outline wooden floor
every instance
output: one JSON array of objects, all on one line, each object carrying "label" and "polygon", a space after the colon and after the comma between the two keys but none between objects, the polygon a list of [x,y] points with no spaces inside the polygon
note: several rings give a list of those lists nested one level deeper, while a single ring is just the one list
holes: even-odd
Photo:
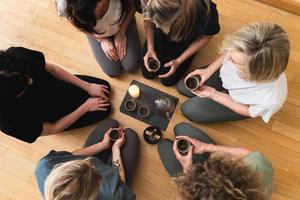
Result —
[{"label": "wooden floor", "polygon": [[[131,127],[139,133],[142,148],[139,166],[134,180],[133,189],[137,195],[138,199],[147,200],[167,200],[176,198],[175,189],[170,178],[161,165],[156,147],[147,144],[141,139],[142,132],[147,125],[126,116],[118,111],[121,101],[131,80],[135,79],[167,92],[180,98],[180,102],[165,134],[166,137],[173,138],[172,130],[175,124],[188,120],[181,115],[180,106],[187,99],[178,94],[174,88],[166,88],[157,81],[150,81],[143,79],[139,71],[135,75],[125,74],[119,79],[111,79],[101,72],[94,59],[90,50],[84,34],[78,32],[64,21],[57,17],[54,5],[54,0],[0,0],[0,48],[5,49],[10,46],[23,46],[39,50],[44,52],[48,61],[52,61],[61,64],[66,69],[73,73],[92,75],[109,80],[113,89],[113,102],[114,111],[111,117],[119,120],[122,125]],[[280,24],[289,34],[292,45],[291,57],[287,72],[289,87],[288,99],[281,111],[274,116],[269,124],[264,124],[261,119],[252,119],[234,122],[207,124],[194,124],[205,131],[220,144],[247,147],[254,150],[261,150],[272,162],[275,169],[275,191],[273,199],[277,200],[300,199],[300,50],[300,17],[263,4],[252,0],[213,0],[217,3],[220,15],[221,33],[210,42],[198,55],[193,64],[195,66],[203,65],[211,62],[218,52],[218,48],[225,35],[250,22],[259,21],[271,21]],[[40,138],[33,144],[26,144],[0,133],[0,200],[32,200],[41,199],[35,180],[34,173],[35,166],[38,160],[52,149],[61,150],[73,150],[81,146],[89,133],[95,126],[66,132],[53,136]],[[141,21],[141,16],[137,15],[141,40],[144,41],[143,27]]]}]

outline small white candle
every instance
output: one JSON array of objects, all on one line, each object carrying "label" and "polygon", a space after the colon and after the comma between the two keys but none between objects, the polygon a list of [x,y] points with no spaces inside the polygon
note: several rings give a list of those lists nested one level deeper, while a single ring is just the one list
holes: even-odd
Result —
[{"label": "small white candle", "polygon": [[140,90],[138,86],[136,85],[131,85],[128,90],[129,93],[132,98],[138,98],[140,95]]}]

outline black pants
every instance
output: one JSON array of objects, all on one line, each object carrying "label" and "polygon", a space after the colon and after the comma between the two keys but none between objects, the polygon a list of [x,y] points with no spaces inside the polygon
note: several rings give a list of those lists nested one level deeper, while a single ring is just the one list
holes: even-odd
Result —
[{"label": "black pants", "polygon": [[[136,132],[131,129],[127,128],[125,130],[126,143],[122,146],[121,155],[121,156],[125,172],[126,184],[130,185],[131,182],[134,174],[135,168],[137,164],[139,156],[139,140],[137,135]],[[108,119],[101,122],[100,123],[92,132],[87,139],[84,145],[84,147],[90,146],[99,142],[103,140],[104,136],[104,135],[109,128],[115,128],[119,127],[119,123],[116,120]],[[112,163],[112,153],[111,149],[108,149],[94,156],[98,157],[101,160],[109,165],[113,164]]]},{"label": "black pants", "polygon": [[[58,93],[59,97],[59,105],[57,105],[57,109],[53,110],[50,121],[54,122],[71,113],[83,104],[87,99],[91,97],[86,91],[76,86],[69,83],[63,81],[57,80],[57,85],[59,89]],[[104,119],[109,115],[111,111],[111,107],[109,106],[106,111],[102,111],[88,112],[86,113],[76,121],[69,127],[66,129],[68,130],[82,127],[87,126],[100,121]],[[110,86],[108,82],[104,80],[93,77],[81,75],[75,75],[79,78],[87,82],[105,85],[109,88],[110,92]]]},{"label": "black pants", "polygon": [[[155,43],[154,46],[157,56],[161,63],[161,68],[156,72],[149,72],[145,67],[143,59],[142,59],[141,63],[142,67],[142,73],[145,78],[149,79],[153,79],[159,75],[164,74],[168,72],[170,68],[163,67],[164,65],[165,64],[172,60],[177,58],[188,48],[191,43],[192,42],[188,42],[182,41],[176,42],[170,41],[169,37],[160,29],[156,28],[154,31],[154,39]],[[193,55],[183,62],[178,68],[174,74],[167,78],[165,78],[161,79],[162,84],[166,86],[171,86],[176,84],[184,75],[188,69],[188,68],[192,62],[194,57],[194,55]],[[144,56],[148,50],[147,49],[147,40],[144,45],[143,52],[143,58]]]}]

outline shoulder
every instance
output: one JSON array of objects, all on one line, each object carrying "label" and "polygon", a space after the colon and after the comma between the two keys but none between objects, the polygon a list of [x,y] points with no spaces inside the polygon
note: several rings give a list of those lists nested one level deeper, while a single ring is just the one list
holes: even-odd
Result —
[{"label": "shoulder", "polygon": [[273,173],[273,167],[271,163],[261,152],[257,151],[251,153],[244,158],[244,161],[251,167],[257,170],[261,169],[266,171],[270,171],[268,172]]},{"label": "shoulder", "polygon": [[[203,1],[198,1],[197,4],[196,9],[197,7],[197,15],[198,20],[197,25],[200,29],[200,31],[202,35],[211,36],[216,34],[220,32],[219,17],[216,4],[211,1],[210,0],[209,8],[206,7],[208,6],[204,4]],[[209,10],[209,13],[206,15],[207,10]]]},{"label": "shoulder", "polygon": [[38,162],[37,169],[42,168],[47,168],[52,167],[57,164],[63,162],[68,161],[66,160],[71,160],[76,157],[69,152],[65,151],[57,151],[59,152],[52,150]]}]

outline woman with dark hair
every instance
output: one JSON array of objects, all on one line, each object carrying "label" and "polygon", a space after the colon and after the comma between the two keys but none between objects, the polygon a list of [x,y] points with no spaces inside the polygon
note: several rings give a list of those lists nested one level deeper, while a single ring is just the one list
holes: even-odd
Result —
[{"label": "woman with dark hair", "polygon": [[[40,190],[45,200],[134,200],[136,197],[129,187],[131,183],[138,160],[139,150],[139,140],[136,132],[129,128],[123,129],[116,120],[109,119],[101,122],[94,130],[87,139],[83,147],[71,152],[61,151],[57,152],[53,150],[39,161],[35,173]],[[110,140],[110,133],[116,130],[119,132],[120,136],[114,143]]]},{"label": "woman with dark hair", "polygon": [[[164,166],[170,175],[173,177],[178,189],[179,195],[184,200],[236,200],[264,200],[271,199],[273,188],[273,171],[272,164],[268,161],[266,157],[259,152],[253,152],[244,148],[231,147],[216,145],[210,137],[202,131],[186,123],[182,123],[175,126],[174,130],[176,138],[174,142],[168,139],[161,140],[158,146],[159,155]],[[186,155],[182,155],[177,149],[177,144],[180,138],[190,141],[191,147]]]},{"label": "woman with dark hair", "polygon": [[47,63],[43,53],[21,47],[12,47],[0,53],[0,96],[1,100],[0,109],[0,128],[2,132],[11,136],[30,143],[34,142],[39,136],[51,135],[67,129],[72,129],[86,126],[104,119],[109,115],[111,110],[109,100],[110,86],[108,82],[94,77],[79,75],[73,75],[54,64]]},{"label": "woman with dark hair", "polygon": [[133,1],[127,0],[57,0],[57,8],[59,16],[65,17],[68,20],[77,28],[86,34],[92,50],[99,65],[106,74],[112,77],[116,77],[120,75],[123,69],[128,72],[133,72],[138,67],[139,55],[140,51],[139,40],[135,18],[135,6]]},{"label": "woman with dark hair", "polygon": [[[137,5],[143,12],[144,18],[144,23],[147,40],[144,45],[143,52],[144,58],[142,64],[142,72],[144,77],[148,79],[153,79],[158,76],[161,80],[162,84],[166,86],[171,86],[177,83],[184,75],[190,65],[191,64],[196,53],[206,45],[220,30],[217,7],[211,0],[138,0],[141,2],[141,6]],[[148,61],[152,58],[159,60],[161,64],[161,68],[155,72],[149,68]]]}]

